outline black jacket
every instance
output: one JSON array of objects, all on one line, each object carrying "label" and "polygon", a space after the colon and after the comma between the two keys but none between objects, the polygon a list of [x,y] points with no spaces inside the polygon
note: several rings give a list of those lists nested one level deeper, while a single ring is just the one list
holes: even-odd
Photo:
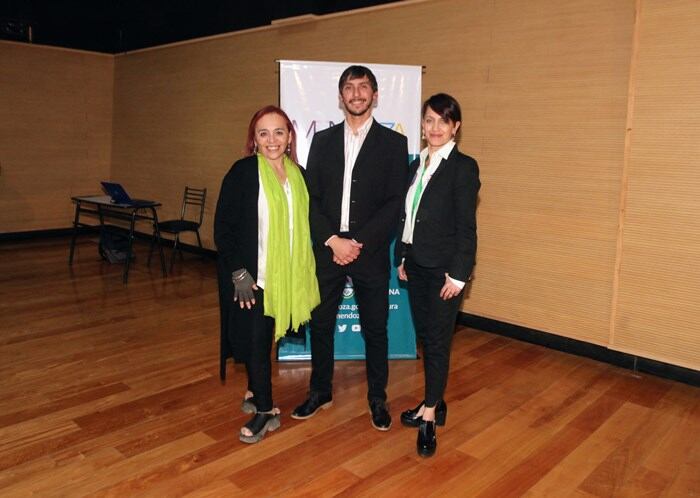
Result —
[{"label": "black jacket", "polygon": [[[349,237],[365,244],[355,265],[385,265],[388,269],[388,247],[400,214],[407,177],[407,141],[406,137],[373,121],[353,168],[350,213],[350,228]],[[310,149],[306,170],[310,201],[310,225],[316,259],[319,269],[332,264],[332,251],[324,245],[328,238],[339,233],[345,161],[344,154],[344,122],[315,134]]]},{"label": "black jacket", "polygon": [[[476,210],[478,193],[480,185],[478,164],[474,159],[461,153],[455,145],[448,158],[442,160],[423,192],[416,214],[413,237],[412,250],[413,259],[418,265],[429,268],[444,268],[452,278],[466,282],[472,273],[475,260],[477,241]],[[395,250],[396,264],[400,264],[402,258],[405,254],[405,248],[401,240],[405,222],[405,208],[401,217]],[[416,159],[410,166],[410,177],[415,181],[420,160]]]},{"label": "black jacket", "polygon": [[251,314],[241,312],[239,305],[233,301],[233,286],[230,273],[244,267],[257,282],[258,248],[258,211],[257,206],[259,191],[258,165],[257,156],[249,156],[238,161],[233,165],[223,179],[216,210],[214,224],[214,238],[218,252],[217,259],[217,272],[219,291],[221,328],[220,333],[220,378],[225,379],[225,360],[231,356],[238,362],[245,361],[250,351],[251,337],[247,332],[251,330],[249,321]]}]

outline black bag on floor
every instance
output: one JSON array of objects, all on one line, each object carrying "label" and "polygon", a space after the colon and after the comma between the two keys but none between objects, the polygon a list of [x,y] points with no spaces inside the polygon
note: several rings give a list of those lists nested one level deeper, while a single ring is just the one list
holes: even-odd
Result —
[{"label": "black bag on floor", "polygon": [[[115,229],[104,227],[100,233],[100,239],[98,249],[100,256],[105,260],[113,264],[125,262],[127,255],[129,242],[128,235]],[[132,254],[132,260],[134,257],[133,252]]]}]

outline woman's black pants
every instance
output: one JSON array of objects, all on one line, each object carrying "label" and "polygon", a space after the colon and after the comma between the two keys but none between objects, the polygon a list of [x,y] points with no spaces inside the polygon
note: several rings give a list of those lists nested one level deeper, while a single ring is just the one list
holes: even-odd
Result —
[{"label": "woman's black pants", "polygon": [[417,265],[409,253],[404,262],[404,268],[408,277],[407,284],[411,309],[417,337],[423,346],[423,351],[425,382],[425,402],[427,407],[434,407],[443,397],[448,375],[451,344],[454,332],[457,314],[462,300],[463,290],[455,297],[444,301],[440,296],[440,291],[445,283],[446,268],[428,268]]},{"label": "woman's black pants", "polygon": [[[248,359],[245,364],[248,377],[248,388],[254,395],[254,399],[257,410],[263,412],[269,411],[273,409],[272,394],[271,369],[271,352],[274,330],[274,319],[264,315],[264,291],[262,289],[255,291],[256,304],[244,312],[251,313],[250,347]],[[237,301],[234,305],[238,305]]]}]

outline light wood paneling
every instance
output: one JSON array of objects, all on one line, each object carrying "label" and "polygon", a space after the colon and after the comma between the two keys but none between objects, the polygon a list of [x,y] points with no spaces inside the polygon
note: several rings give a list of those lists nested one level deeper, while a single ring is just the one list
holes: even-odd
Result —
[{"label": "light wood paneling", "polygon": [[482,185],[479,209],[479,247],[473,287],[463,309],[468,312],[558,334],[599,344],[607,344],[617,229],[617,213],[624,140],[629,63],[634,22],[634,3],[602,1],[579,2],[497,2],[486,20],[490,25],[486,78],[476,99],[482,102],[483,114],[466,118],[462,150],[473,151],[481,166]]},{"label": "light wood paneling", "polygon": [[13,232],[37,229],[64,228],[70,225],[73,208],[69,196],[99,192],[99,181],[110,178],[114,61],[113,56],[0,41],[0,178],[0,232]]},{"label": "light wood paneling", "polygon": [[[406,11],[399,9],[381,9],[362,14],[330,17],[321,21],[252,31],[193,43],[127,54],[116,58],[115,100],[120,103],[115,110],[113,169],[114,177],[140,196],[152,196],[164,202],[161,218],[176,215],[183,187],[188,184],[208,187],[210,194],[202,239],[206,246],[213,247],[212,232],[213,214],[221,180],[232,163],[240,157],[249,120],[253,112],[265,104],[278,102],[278,80],[276,59],[354,60],[419,64],[424,57],[409,50],[401,43],[386,44],[386,40],[406,38],[405,28],[413,23],[417,7],[423,15],[431,11],[427,6],[420,4]],[[361,50],[369,44],[377,50]],[[342,42],[336,42],[342,32]]]},{"label": "light wood paneling", "polygon": [[599,0],[561,1],[549,0],[427,0],[322,17],[314,21],[269,27],[111,57],[0,42],[0,132],[0,232],[69,226],[71,215],[68,194],[95,191],[98,180],[110,175],[138,197],[153,197],[163,202],[160,218],[177,216],[185,184],[210,189],[202,239],[212,249],[212,220],[221,179],[241,150],[250,114],[264,104],[277,102],[277,59],[337,60],[427,65],[423,83],[424,97],[441,90],[451,93],[461,101],[464,113],[460,149],[479,160],[483,185],[478,215],[479,237],[476,278],[462,310],[470,313],[586,341],[693,368],[700,367],[700,338],[694,328],[700,314],[697,301],[700,279],[693,269],[700,245],[700,229],[696,217],[699,179],[693,161],[698,155],[700,95],[696,86],[700,54],[697,41],[698,6],[696,1]]},{"label": "light wood paneling", "polygon": [[698,262],[700,255],[700,172],[698,165],[700,150],[700,40],[698,29],[700,21],[700,4],[692,0],[642,0],[638,56],[634,85],[635,99],[629,166],[627,200],[624,218],[618,306],[611,348],[700,370],[700,272]]},{"label": "light wood paneling", "polygon": [[620,175],[623,153],[628,76],[635,3],[589,0],[581,2],[452,0],[416,3],[252,32],[116,57],[116,100],[113,175],[141,196],[152,196],[165,201],[164,216],[175,214],[184,184],[206,185],[212,193],[203,239],[210,248],[214,201],[223,175],[239,154],[249,117],[256,108],[277,100],[276,59],[350,60],[428,65],[424,80],[425,96],[440,90],[452,93],[465,105],[461,149],[479,159],[483,182],[479,219],[480,245],[476,278],[465,311],[601,344],[607,344],[616,236]]},{"label": "light wood paneling", "polygon": [[651,376],[640,376],[602,363],[471,329],[460,329],[454,337],[449,380],[445,396],[448,407],[447,425],[438,429],[438,454],[427,460],[415,455],[416,430],[400,426],[398,413],[423,399],[423,366],[420,360],[391,360],[388,400],[394,423],[389,433],[373,430],[367,412],[365,362],[337,362],[334,379],[334,406],[307,421],[295,421],[288,415],[307,393],[310,366],[307,362],[273,363],[273,396],[282,413],[282,427],[254,446],[238,442],[237,432],[250,416],[240,413],[240,400],[247,386],[243,367],[230,364],[225,386],[218,379],[218,299],[215,263],[193,258],[166,279],[142,264],[149,246],[139,241],[128,288],[122,286],[120,268],[98,261],[95,240],[80,237],[73,269],[66,265],[67,238],[0,245],[0,316],[4,317],[0,346],[0,496],[122,497],[227,496],[509,497],[578,496],[598,497],[653,496],[684,497],[700,494],[697,470],[700,460],[700,389]]}]

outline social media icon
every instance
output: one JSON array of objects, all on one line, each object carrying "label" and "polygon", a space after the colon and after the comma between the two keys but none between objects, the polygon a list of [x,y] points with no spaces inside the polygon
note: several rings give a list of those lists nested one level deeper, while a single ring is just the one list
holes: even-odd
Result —
[{"label": "social media icon", "polygon": [[338,331],[341,333],[345,332],[347,329],[347,324],[340,324],[342,325],[338,325]]},{"label": "social media icon", "polygon": [[353,324],[351,328],[352,332],[360,332],[361,330],[361,326],[358,324]]}]

